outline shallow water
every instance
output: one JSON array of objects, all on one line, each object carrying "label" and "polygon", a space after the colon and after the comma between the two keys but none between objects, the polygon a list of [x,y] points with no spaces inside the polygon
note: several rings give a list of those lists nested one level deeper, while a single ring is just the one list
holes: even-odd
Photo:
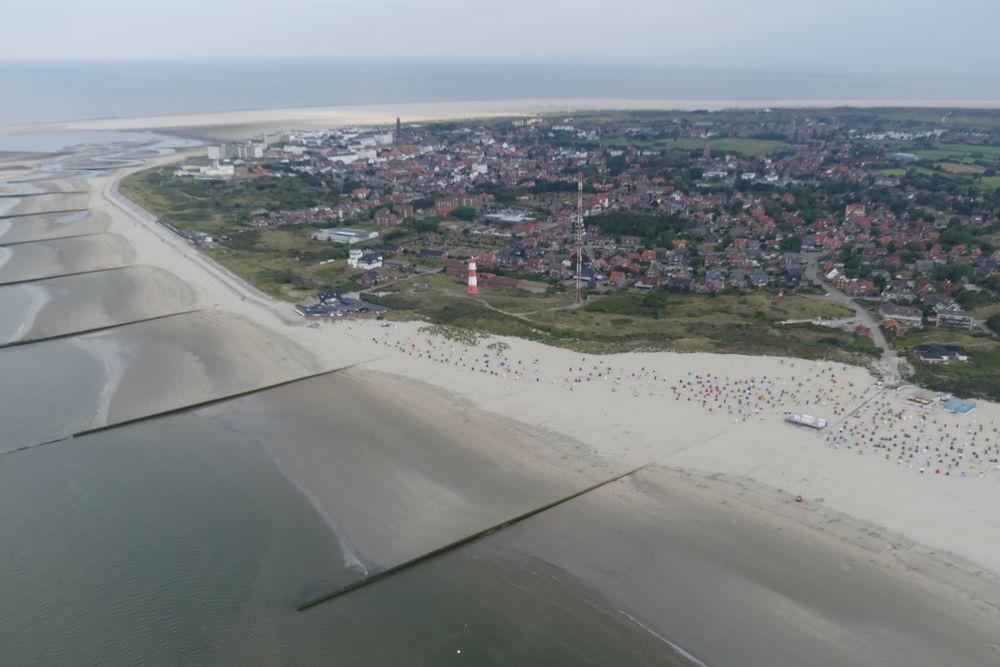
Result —
[{"label": "shallow water", "polygon": [[6,215],[16,207],[21,200],[19,198],[15,198],[0,198],[0,216]]},{"label": "shallow water", "polygon": [[[144,267],[112,270],[0,287],[0,327],[6,322],[9,328],[20,319],[22,330],[18,340],[29,340],[82,332],[99,328],[126,324],[148,318],[172,314],[192,308],[195,296],[186,285],[168,273]],[[29,308],[4,310],[3,301],[18,299],[10,292],[21,293],[33,290],[34,300]]]},{"label": "shallow water", "polygon": [[0,442],[0,451],[7,451],[60,438],[96,425],[100,393],[107,379],[105,364],[97,357],[65,340],[0,350]]},{"label": "shallow water", "polygon": [[0,344],[19,339],[16,334],[21,330],[32,307],[33,297],[31,290],[27,286],[17,285],[0,287]]},{"label": "shallow water", "polygon": [[31,329],[37,316],[49,301],[49,294],[46,289],[35,284],[20,284],[0,287],[0,344],[18,341],[22,340]]},{"label": "shallow water", "polygon": [[345,559],[333,532],[263,450],[189,415],[148,422],[0,458],[0,532],[0,566],[6,574],[0,581],[0,663],[49,665],[174,664],[390,665],[493,664],[680,664],[670,647],[556,569],[482,545],[463,549],[304,613],[294,611],[297,602],[335,586],[344,577]]}]

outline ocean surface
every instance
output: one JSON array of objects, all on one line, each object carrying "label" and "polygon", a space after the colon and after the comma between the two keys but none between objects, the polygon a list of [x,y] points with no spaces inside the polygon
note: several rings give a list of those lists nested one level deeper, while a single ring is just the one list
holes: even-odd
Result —
[{"label": "ocean surface", "polygon": [[295,612],[297,602],[330,589],[345,575],[345,558],[334,533],[265,452],[236,435],[206,428],[197,418],[185,416],[150,422],[7,456],[0,467],[0,529],[5,537],[0,543],[0,599],[0,663],[7,665],[512,665],[681,665],[668,646],[556,568],[482,544],[464,548],[305,613]]},{"label": "ocean surface", "polygon": [[0,125],[52,121],[246,109],[404,102],[438,102],[537,98],[626,98],[660,100],[877,99],[937,100],[990,99],[997,97],[995,77],[960,73],[913,75],[870,73],[735,71],[645,66],[433,61],[265,61],[251,62],[46,63],[0,63]]}]

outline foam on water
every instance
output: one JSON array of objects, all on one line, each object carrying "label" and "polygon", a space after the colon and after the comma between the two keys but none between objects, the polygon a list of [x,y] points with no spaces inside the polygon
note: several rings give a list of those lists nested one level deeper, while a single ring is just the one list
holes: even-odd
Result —
[{"label": "foam on water", "polygon": [[0,288],[0,343],[7,343],[20,339],[20,331],[26,316],[31,310],[32,295],[25,285],[15,285]]},{"label": "foam on water", "polygon": [[74,344],[94,356],[103,364],[105,377],[105,381],[97,398],[97,403],[93,421],[94,426],[102,426],[108,423],[111,404],[123,379],[128,363],[129,350],[122,344],[102,338],[82,338],[73,340]]},{"label": "foam on water", "polygon": [[46,305],[50,302],[51,298],[49,291],[40,286],[32,284],[25,284],[16,287],[20,287],[22,292],[27,292],[29,296],[30,302],[27,308],[24,312],[20,323],[11,335],[1,342],[13,342],[21,340],[31,329],[37,316]]},{"label": "foam on water", "polygon": [[247,429],[242,429],[235,425],[229,425],[232,429],[261,447],[285,479],[289,481],[309,502],[323,521],[328,525],[335,535],[343,553],[345,567],[359,572],[366,577],[370,574],[368,567],[363,563],[356,549],[346,534],[338,524],[334,518],[318,499],[297,479],[294,473],[281,456],[266,442]]}]

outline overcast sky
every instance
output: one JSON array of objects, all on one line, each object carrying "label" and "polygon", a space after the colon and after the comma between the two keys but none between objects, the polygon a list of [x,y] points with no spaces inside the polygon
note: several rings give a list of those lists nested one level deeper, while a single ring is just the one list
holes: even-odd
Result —
[{"label": "overcast sky", "polygon": [[484,61],[554,59],[585,62],[620,61],[663,65],[786,69],[934,71],[960,70],[966,73],[1000,72],[1000,41],[994,34],[1000,24],[1000,0],[559,0],[168,0],[3,0],[0,61],[53,60],[385,58],[455,58]]}]

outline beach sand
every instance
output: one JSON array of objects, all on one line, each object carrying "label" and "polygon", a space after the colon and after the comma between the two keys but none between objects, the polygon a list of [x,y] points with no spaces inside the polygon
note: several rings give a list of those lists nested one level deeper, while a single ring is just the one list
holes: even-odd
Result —
[{"label": "beach sand", "polygon": [[[344,321],[309,327],[292,309],[241,282],[115,194],[119,173],[94,176],[88,205],[108,222],[108,232],[69,253],[114,263],[125,259],[175,276],[191,290],[185,301],[212,310],[72,340],[72,349],[89,350],[118,378],[98,412],[112,421],[306,373],[352,366],[347,374],[283,389],[292,399],[280,421],[327,409],[352,446],[334,450],[323,436],[324,421],[301,422],[295,439],[278,439],[266,414],[267,396],[202,409],[199,414],[224,429],[243,429],[272,449],[286,472],[331,517],[367,561],[383,567],[537,501],[554,500],[573,487],[647,465],[641,473],[529,521],[483,543],[555,564],[607,597],[642,624],[714,664],[857,664],[861,665],[988,664],[1000,633],[1000,533],[995,516],[1000,474],[990,461],[1000,407],[983,401],[972,415],[958,416],[906,402],[913,389],[885,390],[863,368],[782,358],[663,353],[596,356],[515,339],[485,340],[472,346],[432,336],[415,323]],[[794,428],[782,418],[795,410],[830,419],[826,433]],[[877,448],[868,439],[905,431],[930,449],[915,452],[908,442]],[[27,275],[28,264],[16,254],[28,246],[15,246],[0,275]],[[940,433],[953,434],[967,458],[960,460]],[[272,120],[293,127],[303,118],[292,113]],[[42,253],[53,267],[65,269],[67,259]],[[368,497],[369,481],[385,498]],[[141,288],[155,302],[156,289]]]},{"label": "beach sand", "polygon": [[977,109],[1000,108],[1000,100],[987,98],[979,100],[843,99],[807,99],[674,100],[601,98],[536,99],[380,104],[245,110],[126,118],[113,118],[42,124],[0,126],[0,134],[24,134],[50,132],[127,130],[158,130],[181,136],[209,140],[240,140],[266,133],[292,129],[308,130],[350,125],[394,124],[397,116],[408,123],[473,118],[483,118],[600,110],[676,110],[680,111],[737,109],[854,107],[859,108],[911,107],[926,108],[970,108]]}]

